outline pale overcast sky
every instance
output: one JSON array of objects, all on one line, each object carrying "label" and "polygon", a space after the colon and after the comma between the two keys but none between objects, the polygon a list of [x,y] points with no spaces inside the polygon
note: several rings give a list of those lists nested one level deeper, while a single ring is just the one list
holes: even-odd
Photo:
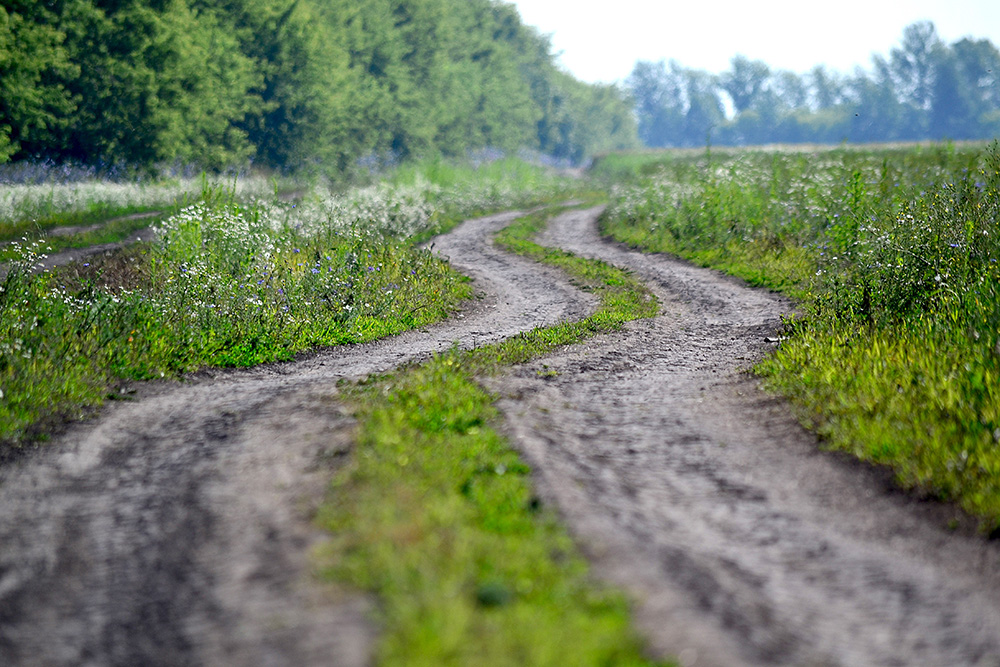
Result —
[{"label": "pale overcast sky", "polygon": [[627,78],[636,60],[676,59],[683,66],[717,73],[728,69],[730,59],[737,54],[764,61],[774,69],[787,69],[801,73],[820,63],[845,74],[858,66],[869,69],[871,54],[885,54],[899,44],[904,27],[919,20],[932,20],[941,39],[950,43],[966,36],[988,39],[1000,48],[1000,0],[843,0],[811,3],[800,0],[694,0],[658,2],[654,0],[575,0],[506,0],[516,5],[525,23],[552,37],[553,51],[561,54],[560,63],[578,78],[590,82],[614,82]]}]

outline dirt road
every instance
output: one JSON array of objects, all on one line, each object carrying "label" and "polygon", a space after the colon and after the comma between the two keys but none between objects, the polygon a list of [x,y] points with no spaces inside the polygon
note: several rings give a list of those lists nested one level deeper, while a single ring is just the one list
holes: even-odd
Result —
[{"label": "dirt road", "polygon": [[366,665],[372,631],[365,623],[365,600],[347,598],[335,591],[318,591],[309,578],[307,548],[318,536],[308,523],[309,511],[321,498],[331,469],[350,449],[350,420],[335,403],[337,381],[383,371],[458,343],[466,347],[506,337],[541,324],[583,316],[593,307],[591,298],[571,288],[558,273],[494,250],[488,236],[516,217],[511,213],[468,222],[435,244],[435,250],[453,258],[456,267],[487,288],[471,307],[447,324],[375,344],[334,349],[295,362],[241,371],[203,373],[186,382],[140,385],[134,401],[109,405],[98,420],[77,426],[33,454],[0,471],[0,665],[141,665],[222,664],[326,665],[333,654],[341,665]]},{"label": "dirt road", "polygon": [[[631,253],[597,238],[594,210],[565,214],[552,225],[542,242],[632,268],[659,293],[665,313],[494,379],[512,439],[535,469],[541,492],[557,505],[600,572],[636,595],[639,622],[654,649],[696,665],[1000,665],[1000,547],[963,528],[947,530],[951,510],[894,493],[883,475],[827,454],[741,371],[766,352],[787,302],[674,260]],[[483,297],[450,323],[376,344],[332,350],[292,363],[234,372],[203,373],[187,382],[141,385],[134,401],[114,403],[95,421],[75,427],[39,451],[0,471],[0,664],[329,664],[366,665],[373,631],[364,618],[368,601],[310,581],[306,551],[320,536],[307,521],[332,468],[350,454],[351,420],[338,406],[336,382],[388,369],[458,342],[468,346],[587,312],[593,303],[554,273],[492,249],[488,235],[513,218],[508,214],[469,222],[435,243],[458,269],[474,277]]]},{"label": "dirt road", "polygon": [[655,647],[697,665],[1000,665],[1000,543],[986,541],[967,528],[948,530],[955,511],[894,492],[885,474],[820,451],[816,440],[797,425],[782,402],[766,396],[743,370],[765,353],[789,304],[774,295],[666,257],[643,255],[600,240],[594,222],[595,210],[566,214],[552,223],[540,242],[632,269],[652,287],[663,304],[663,315],[546,359],[546,380],[536,373],[542,362],[520,368],[492,386],[505,397],[501,404],[515,442],[541,476],[543,489],[559,506],[601,571],[640,598],[640,623]]}]

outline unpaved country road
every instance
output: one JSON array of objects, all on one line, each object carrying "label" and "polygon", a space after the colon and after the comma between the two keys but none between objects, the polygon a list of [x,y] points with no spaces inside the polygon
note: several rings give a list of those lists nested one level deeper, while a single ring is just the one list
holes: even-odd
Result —
[{"label": "unpaved country road", "polygon": [[[948,510],[893,493],[880,475],[827,454],[741,371],[765,352],[787,302],[675,261],[626,251],[597,238],[594,210],[563,214],[542,241],[630,268],[650,283],[664,304],[664,314],[517,369],[489,383],[499,394],[512,440],[534,466],[541,493],[556,505],[600,572],[636,595],[639,623],[655,650],[697,665],[1000,665],[1000,548],[964,529],[945,531]],[[306,551],[320,537],[307,522],[332,470],[350,451],[350,418],[338,407],[336,381],[387,369],[458,342],[468,346],[585,313],[594,305],[554,273],[491,249],[488,235],[514,217],[510,214],[467,223],[435,244],[485,295],[458,320],[374,345],[331,350],[292,364],[200,375],[189,382],[141,386],[136,402],[112,404],[96,421],[75,427],[42,450],[0,471],[0,664],[115,665],[152,664],[366,664],[374,632],[364,617],[367,601],[310,581]]]},{"label": "unpaved country road", "polygon": [[597,211],[576,211],[559,217],[538,241],[631,269],[652,287],[663,304],[663,315],[515,370],[490,385],[500,394],[510,436],[536,470],[544,494],[556,503],[602,574],[631,590],[639,601],[639,623],[655,647],[696,665],[1000,665],[1000,541],[988,542],[970,530],[946,530],[950,509],[893,492],[884,475],[819,450],[816,441],[796,424],[782,403],[763,394],[743,370],[763,354],[789,304],[771,294],[666,257],[639,254],[600,240],[595,223]]},{"label": "unpaved country road", "polygon": [[109,404],[99,419],[73,428],[42,449],[0,471],[0,665],[363,665],[369,662],[372,633],[365,615],[366,601],[321,589],[309,579],[307,550],[319,537],[309,524],[309,512],[321,499],[331,470],[350,450],[350,420],[336,404],[336,381],[384,371],[458,343],[466,347],[509,336],[544,323],[585,316],[593,307],[592,299],[570,287],[560,275],[494,249],[488,237],[517,216],[510,213],[467,222],[436,242],[435,250],[451,257],[455,266],[482,286],[482,298],[448,324],[369,345],[333,349],[296,362],[241,371],[204,373],[187,382],[142,386],[135,402]]},{"label": "unpaved country road", "polygon": [[[34,266],[35,271],[48,270],[75,262],[79,262],[89,257],[105,253],[109,253],[120,248],[140,242],[154,240],[156,235],[152,228],[144,228],[134,232],[121,241],[93,245],[82,248],[69,248],[53,254],[48,255]],[[82,226],[58,227],[48,230],[46,236],[55,237],[68,236],[96,230],[113,222],[143,219],[164,216],[162,212],[143,212],[110,219],[97,224]],[[5,278],[9,269],[6,262],[0,262],[0,279]],[[0,242],[0,248],[11,244],[11,241]]]}]

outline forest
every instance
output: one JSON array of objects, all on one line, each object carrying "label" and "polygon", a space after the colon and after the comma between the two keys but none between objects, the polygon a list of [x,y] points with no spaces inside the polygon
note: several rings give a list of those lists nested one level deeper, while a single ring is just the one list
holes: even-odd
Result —
[{"label": "forest", "polygon": [[870,69],[842,75],[820,64],[804,74],[771,68],[767,63],[736,54],[728,70],[719,74],[684,67],[678,61],[638,62],[624,84],[584,84],[558,66],[548,38],[522,22],[515,6],[498,0],[119,0],[1,0],[0,5],[0,162],[77,164],[103,176],[135,170],[254,168],[286,172],[317,168],[339,177],[417,157],[465,155],[488,147],[509,154],[526,148],[572,164],[611,150],[650,147],[987,139],[1000,135],[1000,51],[988,39],[965,38],[947,45],[930,22],[910,24],[888,55],[873,55]]},{"label": "forest", "polygon": [[248,164],[267,169],[296,170],[316,164],[340,174],[360,164],[376,165],[416,156],[459,155],[486,147],[509,151],[525,148],[573,162],[596,152],[638,145],[631,105],[618,87],[582,83],[557,67],[547,38],[522,22],[514,6],[493,0],[178,0],[3,0],[0,4],[0,163],[27,160],[85,164],[104,174],[121,168],[191,166],[212,169]]},{"label": "forest", "polygon": [[706,71],[686,68],[676,61],[638,61],[626,83],[635,100],[640,138],[649,147],[704,146],[708,143],[728,145],[755,145],[771,143],[820,143],[990,139],[1000,134],[1000,51],[987,39],[964,38],[946,45],[931,22],[924,21],[905,27],[900,43],[886,55],[872,55],[871,70],[857,68],[852,74],[842,74],[818,65],[805,74],[773,69],[765,62],[738,55],[731,60],[729,70],[717,75]]}]

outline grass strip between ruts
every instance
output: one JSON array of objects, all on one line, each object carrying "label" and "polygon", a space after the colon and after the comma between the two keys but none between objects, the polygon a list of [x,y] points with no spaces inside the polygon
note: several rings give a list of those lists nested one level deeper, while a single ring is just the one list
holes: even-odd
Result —
[{"label": "grass strip between ruts", "polygon": [[498,343],[466,351],[453,350],[424,363],[370,380],[345,392],[360,419],[356,450],[351,464],[338,473],[317,519],[333,538],[318,556],[323,576],[377,593],[382,637],[377,653],[378,663],[392,665],[650,665],[630,624],[628,603],[622,594],[604,588],[588,577],[587,566],[551,510],[542,507],[532,491],[530,471],[494,428],[500,418],[490,396],[475,379],[600,332],[615,330],[626,321],[655,315],[659,307],[651,292],[629,274],[612,266],[536,245],[529,240],[545,223],[551,211],[522,218],[498,235],[498,243],[511,250],[566,270],[580,286],[600,296],[599,310],[581,321],[537,328]]},{"label": "grass strip between ruts", "polygon": [[[123,242],[135,233],[151,227],[167,216],[163,213],[154,211],[115,218],[92,228],[87,227],[73,234],[44,236],[44,249],[49,255],[71,249],[89,248],[93,246]],[[11,244],[0,246],[0,262],[15,260],[20,254],[16,247]]]}]

